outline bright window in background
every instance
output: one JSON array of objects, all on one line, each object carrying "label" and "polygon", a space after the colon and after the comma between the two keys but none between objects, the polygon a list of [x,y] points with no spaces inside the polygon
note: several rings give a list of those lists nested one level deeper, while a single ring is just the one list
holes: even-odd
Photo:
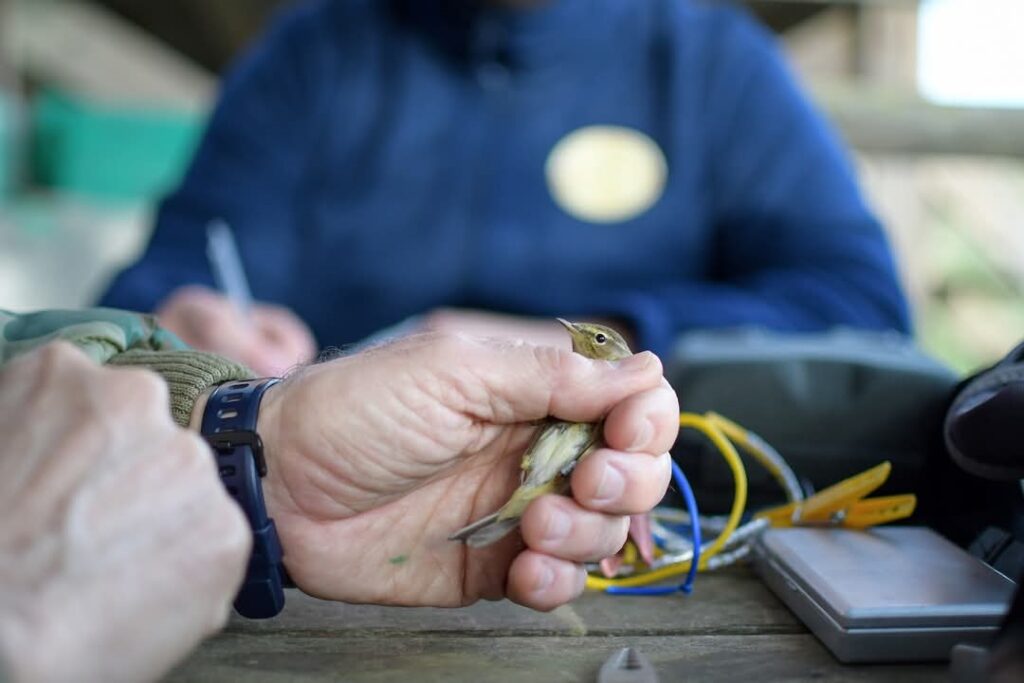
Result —
[{"label": "bright window in background", "polygon": [[1024,0],[922,0],[919,15],[918,82],[923,97],[942,104],[989,107],[1024,107]]}]

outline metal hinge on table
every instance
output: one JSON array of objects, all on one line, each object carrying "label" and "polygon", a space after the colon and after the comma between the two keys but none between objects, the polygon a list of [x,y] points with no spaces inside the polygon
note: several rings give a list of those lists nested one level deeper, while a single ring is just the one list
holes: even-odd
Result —
[{"label": "metal hinge on table", "polygon": [[597,683],[658,683],[658,677],[652,665],[640,652],[633,648],[626,647],[612,654],[600,669],[597,679]]}]

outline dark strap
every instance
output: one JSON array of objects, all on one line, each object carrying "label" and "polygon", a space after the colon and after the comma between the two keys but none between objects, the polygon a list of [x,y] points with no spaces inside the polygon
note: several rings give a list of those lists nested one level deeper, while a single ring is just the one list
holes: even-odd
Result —
[{"label": "dark strap", "polygon": [[265,391],[280,380],[274,378],[224,383],[213,391],[205,408],[201,432],[214,451],[220,476],[228,492],[244,511],[253,531],[253,548],[244,582],[234,602],[234,607],[242,616],[255,619],[275,616],[283,609],[284,601],[283,587],[290,584],[282,562],[283,554],[273,520],[268,517],[260,479],[267,472],[262,442],[256,430],[260,402]]}]

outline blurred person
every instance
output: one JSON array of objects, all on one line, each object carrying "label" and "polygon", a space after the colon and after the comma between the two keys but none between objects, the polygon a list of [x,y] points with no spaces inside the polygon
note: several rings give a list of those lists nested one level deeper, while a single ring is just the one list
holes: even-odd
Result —
[{"label": "blurred person", "polygon": [[[594,361],[561,349],[430,332],[301,370],[264,393],[257,421],[268,469],[262,485],[267,511],[276,524],[288,573],[302,591],[321,598],[356,603],[452,606],[505,597],[535,609],[550,610],[583,591],[583,563],[613,554],[626,539],[627,515],[648,511],[664,494],[670,477],[667,451],[676,437],[678,404],[653,354],[640,354],[616,364]],[[138,681],[159,677],[206,636],[222,627],[248,563],[253,531],[219,479],[212,451],[196,434],[213,386],[252,375],[248,370],[223,357],[190,350],[147,317],[110,310],[13,314],[0,311],[0,654],[0,679]],[[572,475],[572,497],[546,496],[532,503],[523,516],[522,535],[479,551],[447,540],[449,533],[501,504],[518,485],[519,459],[539,419],[550,415],[588,422],[604,415],[607,446],[581,462]]]},{"label": "blurred person", "polygon": [[[271,374],[314,354],[314,337],[325,346],[348,344],[416,315],[404,329],[460,330],[565,345],[554,316],[614,322],[636,347],[665,355],[678,333],[695,328],[754,325],[789,331],[812,331],[838,325],[908,332],[908,312],[882,228],[863,203],[841,144],[795,85],[773,37],[736,8],[690,0],[312,0],[286,12],[225,78],[216,108],[185,180],[160,208],[154,235],[141,260],[116,277],[102,301],[107,305],[155,312],[189,343],[239,359]],[[235,228],[257,298],[253,328],[215,291],[204,257],[205,227],[221,217]]]}]

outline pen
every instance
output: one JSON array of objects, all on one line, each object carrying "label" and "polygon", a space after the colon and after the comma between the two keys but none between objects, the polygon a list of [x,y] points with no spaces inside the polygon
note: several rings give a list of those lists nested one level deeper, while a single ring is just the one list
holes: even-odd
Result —
[{"label": "pen", "polygon": [[217,219],[210,222],[207,227],[207,255],[214,278],[218,286],[245,319],[248,320],[252,306],[252,296],[232,230],[224,220]]}]

